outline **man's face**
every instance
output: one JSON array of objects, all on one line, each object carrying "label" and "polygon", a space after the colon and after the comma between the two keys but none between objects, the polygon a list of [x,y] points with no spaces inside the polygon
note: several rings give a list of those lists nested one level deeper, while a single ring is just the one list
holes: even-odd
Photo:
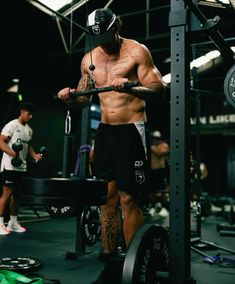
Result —
[{"label": "man's face", "polygon": [[112,53],[118,49],[119,47],[119,43],[118,34],[116,33],[114,33],[113,36],[110,41],[104,44],[100,45],[101,48],[107,53]]},{"label": "man's face", "polygon": [[26,110],[21,110],[21,115],[22,121],[26,123],[32,119],[32,113]]}]

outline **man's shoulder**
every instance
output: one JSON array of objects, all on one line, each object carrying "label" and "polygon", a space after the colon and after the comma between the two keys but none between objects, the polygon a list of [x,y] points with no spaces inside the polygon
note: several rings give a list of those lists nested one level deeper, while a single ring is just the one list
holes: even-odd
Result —
[{"label": "man's shoulder", "polygon": [[144,51],[148,48],[145,45],[136,40],[127,38],[123,38],[123,40],[124,46],[125,44],[128,48],[140,51]]},{"label": "man's shoulder", "polygon": [[86,71],[90,70],[89,69],[89,67],[91,63],[92,57],[95,57],[95,53],[97,49],[97,46],[96,48],[92,50],[92,54],[91,55],[91,51],[87,52],[83,57],[81,63],[81,68]]},{"label": "man's shoulder", "polygon": [[17,119],[12,119],[14,120],[11,120],[5,124],[4,128],[8,127],[12,127],[16,125],[18,121]]},{"label": "man's shoulder", "polygon": [[1,133],[1,134],[6,136],[10,135],[10,132],[11,134],[14,130],[17,124],[17,119],[14,119],[12,120],[5,124],[6,125],[2,128]]},{"label": "man's shoulder", "polygon": [[129,38],[122,38],[124,44],[132,45],[137,46],[141,46],[141,43],[136,40]]}]

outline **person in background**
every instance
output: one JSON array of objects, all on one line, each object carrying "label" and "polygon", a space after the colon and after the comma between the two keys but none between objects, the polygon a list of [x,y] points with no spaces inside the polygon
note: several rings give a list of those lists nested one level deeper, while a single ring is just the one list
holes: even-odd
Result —
[{"label": "person in background", "polygon": [[[108,256],[116,256],[121,227],[120,216],[117,209],[120,203],[123,218],[122,229],[127,248],[133,236],[140,226],[144,224],[144,219],[140,204],[142,196],[146,189],[148,170],[146,135],[146,122],[145,101],[163,93],[165,89],[161,74],[154,64],[151,54],[147,47],[134,40],[126,38],[120,36],[120,20],[109,8],[99,8],[88,15],[87,27],[91,39],[96,47],[86,54],[81,61],[81,77],[77,89],[66,87],[58,92],[58,98],[71,106],[76,105],[85,105],[92,97],[84,96],[74,98],[69,94],[72,92],[86,90],[94,87],[99,88],[111,86],[114,90],[98,93],[101,113],[101,120],[96,132],[94,148],[93,170],[95,178],[108,180],[108,190],[107,203],[101,206],[100,218],[102,233],[103,252],[109,260],[98,278],[94,283],[120,283],[120,275],[117,275],[117,269],[112,269],[111,260]],[[131,82],[138,82],[138,86],[128,87]]]},{"label": "person in background", "polygon": [[[27,124],[32,118],[34,107],[32,103],[28,102],[24,102],[20,104],[18,118],[14,119],[6,124],[1,131],[0,140],[0,148],[3,153],[1,161],[1,171],[3,190],[0,199],[0,235],[8,235],[12,231],[19,233],[25,232],[26,228],[22,227],[18,221],[17,216],[20,203],[20,187],[21,179],[27,174],[27,155],[29,154],[36,162],[42,158],[40,154],[35,152],[30,144],[32,138],[33,132],[32,128]],[[8,204],[9,200],[10,218],[6,228],[4,221],[4,216],[5,210]]]},{"label": "person in background", "polygon": [[170,148],[168,142],[162,138],[160,131],[156,130],[150,133],[150,172],[149,195],[149,213],[153,216],[158,215],[164,217],[168,216],[169,194],[169,160]]}]

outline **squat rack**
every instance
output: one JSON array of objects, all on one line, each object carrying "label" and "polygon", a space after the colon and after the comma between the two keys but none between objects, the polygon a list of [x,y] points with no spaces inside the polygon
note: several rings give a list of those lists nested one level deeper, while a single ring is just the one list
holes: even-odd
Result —
[{"label": "squat rack", "polygon": [[[190,98],[189,94],[190,86],[190,57],[189,50],[190,46],[189,31],[204,29],[208,33],[210,38],[214,43],[220,52],[224,59],[232,59],[234,55],[232,51],[216,28],[218,21],[218,16],[211,20],[207,20],[198,8],[197,4],[198,0],[171,0],[171,8],[169,18],[169,25],[171,29],[171,97],[170,114],[171,118],[170,133],[171,160],[170,169],[170,184],[171,188],[170,201],[170,222],[169,226],[170,230],[169,246],[170,252],[169,275],[170,283],[178,284],[187,283],[195,283],[196,281],[191,277],[190,254],[190,176],[189,170],[190,160]],[[197,22],[196,28],[192,24],[191,19]]]}]

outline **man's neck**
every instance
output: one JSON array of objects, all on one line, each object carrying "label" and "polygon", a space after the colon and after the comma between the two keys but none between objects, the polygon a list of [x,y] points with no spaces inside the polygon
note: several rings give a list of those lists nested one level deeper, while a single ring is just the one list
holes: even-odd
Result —
[{"label": "man's neck", "polygon": [[101,46],[102,50],[108,55],[113,55],[117,54],[120,50],[123,40],[119,35],[120,34],[116,34],[114,40],[110,43],[106,45]]},{"label": "man's neck", "polygon": [[23,125],[26,125],[26,122],[20,117],[18,117],[18,122]]}]

